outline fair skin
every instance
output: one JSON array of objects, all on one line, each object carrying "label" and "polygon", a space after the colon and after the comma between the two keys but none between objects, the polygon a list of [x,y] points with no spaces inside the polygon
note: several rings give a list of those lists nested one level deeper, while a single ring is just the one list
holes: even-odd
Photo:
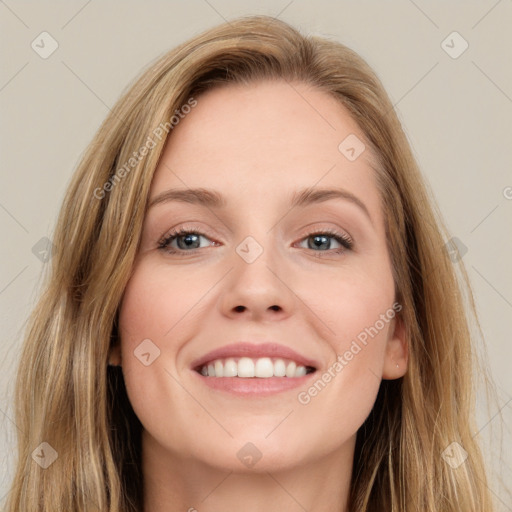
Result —
[{"label": "fair skin", "polygon": [[[121,345],[113,351],[111,361],[121,364],[130,401],[144,428],[142,437],[145,511],[252,512],[346,511],[356,434],[374,405],[381,380],[402,378],[407,368],[407,344],[403,325],[398,315],[387,322],[339,372],[332,370],[338,354],[343,355],[364,329],[374,325],[395,303],[395,291],[384,228],[384,218],[369,148],[351,162],[337,147],[351,133],[364,140],[363,134],[346,109],[325,93],[304,84],[265,81],[243,86],[229,85],[198,96],[198,104],[172,131],[152,183],[149,202],[168,190],[200,188],[218,191],[226,199],[223,208],[180,201],[162,201],[147,209],[140,249],[120,308]],[[190,364],[208,352],[240,340],[256,343],[270,340],[293,350],[315,362],[315,372],[302,377],[300,386],[264,395],[241,395],[206,385],[204,380],[223,378],[202,376]],[[348,198],[338,198],[290,208],[291,194],[305,187],[344,189],[361,201],[369,213]],[[173,240],[167,250],[158,244],[172,229],[184,226],[202,233],[189,250],[183,235]],[[250,264],[236,250],[249,235],[264,251]],[[297,398],[330,370],[332,379],[306,404]],[[146,366],[133,352],[145,340],[150,338],[149,353],[159,348],[160,356]],[[353,249],[347,249],[330,234],[315,245],[315,237],[329,229],[353,240]],[[243,463],[239,451],[253,444],[261,458],[251,466]]]}]

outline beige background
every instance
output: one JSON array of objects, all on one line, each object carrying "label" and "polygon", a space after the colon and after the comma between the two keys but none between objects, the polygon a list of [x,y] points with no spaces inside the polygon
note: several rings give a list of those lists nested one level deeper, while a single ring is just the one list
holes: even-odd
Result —
[{"label": "beige background", "polygon": [[[0,81],[1,143],[0,222],[2,232],[0,286],[1,326],[0,343],[0,467],[8,469],[0,472],[0,506],[4,503],[13,464],[15,427],[11,399],[14,370],[19,352],[22,330],[35,298],[44,264],[31,252],[34,245],[45,235],[51,239],[54,222],[69,179],[93,134],[129,81],[155,57],[204,29],[239,15],[262,13],[279,17],[310,33],[331,37],[358,51],[377,72],[395,104],[423,172],[431,186],[451,232],[468,248],[463,258],[471,278],[487,346],[489,365],[498,389],[498,404],[491,405],[488,417],[480,401],[478,423],[480,440],[485,443],[499,431],[500,417],[505,421],[503,459],[500,465],[500,448],[494,441],[484,450],[495,471],[509,486],[512,479],[512,388],[510,320],[512,316],[512,221],[512,1],[449,2],[416,0],[378,1],[321,1],[285,0],[236,2],[232,0],[156,1],[33,2],[8,0],[0,1],[1,69]],[[44,60],[30,45],[45,30],[58,42],[58,49]],[[490,484],[501,510],[512,511],[512,502],[497,479]],[[458,58],[452,58],[463,49],[464,40],[470,46]],[[461,37],[450,35],[455,30]]]}]

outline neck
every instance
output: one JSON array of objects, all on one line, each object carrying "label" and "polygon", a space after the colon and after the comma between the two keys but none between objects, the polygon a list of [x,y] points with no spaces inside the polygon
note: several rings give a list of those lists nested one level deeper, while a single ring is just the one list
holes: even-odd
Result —
[{"label": "neck", "polygon": [[293,512],[297,511],[320,512],[330,511],[347,512],[355,442],[355,437],[338,450],[309,462],[277,471],[261,469],[241,471],[211,466],[207,462],[183,457],[166,451],[150,436],[144,430],[142,440],[142,466],[144,478],[144,512],[212,512],[220,510],[227,512],[237,512],[242,509],[246,512],[255,512],[263,510],[267,512]]}]

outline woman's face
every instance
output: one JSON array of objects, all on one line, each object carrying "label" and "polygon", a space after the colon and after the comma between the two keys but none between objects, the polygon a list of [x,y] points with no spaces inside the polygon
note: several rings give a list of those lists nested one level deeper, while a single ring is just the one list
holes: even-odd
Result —
[{"label": "woman's face", "polygon": [[[353,451],[356,433],[372,409],[382,379],[400,378],[406,371],[407,353],[403,326],[394,314],[402,307],[396,303],[391,264],[386,245],[384,219],[369,150],[363,146],[363,135],[344,107],[325,93],[304,85],[277,81],[213,89],[197,98],[197,105],[173,128],[152,184],[139,253],[121,305],[120,318],[121,346],[113,355],[122,365],[129,399],[145,430],[143,440],[146,451],[176,464],[186,460],[234,471],[265,471],[286,468]],[[170,238],[173,231],[182,229],[186,233]]]}]

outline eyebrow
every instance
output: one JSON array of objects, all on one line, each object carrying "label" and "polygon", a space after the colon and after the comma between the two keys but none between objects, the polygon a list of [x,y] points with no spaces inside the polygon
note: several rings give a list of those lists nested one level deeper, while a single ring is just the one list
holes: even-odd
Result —
[{"label": "eyebrow", "polygon": [[323,202],[334,199],[340,199],[349,201],[359,207],[365,214],[372,223],[372,219],[368,209],[364,203],[356,196],[347,190],[340,188],[318,188],[310,187],[295,192],[292,196],[290,203],[292,207],[306,206],[317,203]]},{"label": "eyebrow", "polygon": [[[183,202],[200,205],[214,209],[221,209],[227,206],[226,198],[220,193],[213,190],[202,188],[187,188],[185,189],[171,189],[163,192],[155,196],[149,203],[148,210],[155,205],[174,201]],[[347,190],[339,188],[321,188],[309,187],[294,192],[290,198],[290,208],[303,207],[335,199],[340,199],[349,201],[357,206],[364,212],[371,222],[371,216],[367,207],[359,198]]]}]

